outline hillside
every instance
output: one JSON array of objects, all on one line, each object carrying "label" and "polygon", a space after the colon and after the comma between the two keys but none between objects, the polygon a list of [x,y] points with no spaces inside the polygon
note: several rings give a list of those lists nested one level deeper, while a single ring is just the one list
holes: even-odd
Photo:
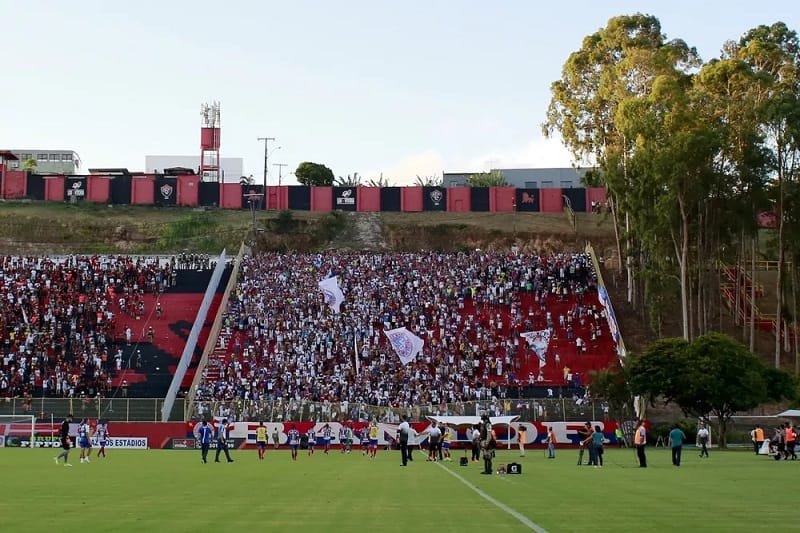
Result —
[{"label": "hillside", "polygon": [[[335,247],[363,247],[355,228],[380,228],[377,237],[383,248],[395,250],[487,248],[507,248],[515,242],[521,247],[540,250],[555,249],[580,250],[587,241],[592,241],[598,249],[613,244],[613,226],[604,216],[587,213],[577,214],[577,232],[573,232],[565,216],[558,214],[532,213],[407,213],[279,212],[256,212],[255,218],[258,246],[268,249],[314,250]],[[56,254],[73,252],[94,253],[169,253],[185,251],[219,252],[224,246],[232,250],[243,240],[252,240],[253,216],[250,211],[192,208],[160,208],[140,206],[109,206],[97,204],[72,205],[55,203],[1,201],[0,206],[0,253]]]}]

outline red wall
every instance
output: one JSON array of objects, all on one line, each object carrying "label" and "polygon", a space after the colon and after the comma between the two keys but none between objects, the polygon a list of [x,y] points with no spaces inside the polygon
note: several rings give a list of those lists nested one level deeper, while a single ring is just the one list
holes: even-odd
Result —
[{"label": "red wall", "polygon": [[559,188],[557,189],[540,189],[540,212],[562,212],[563,206],[562,190]]},{"label": "red wall", "polygon": [[[200,178],[196,175],[184,175],[177,177],[177,198],[176,203],[180,206],[197,206],[199,202],[199,184]],[[238,206],[241,207],[241,202]]]},{"label": "red wall", "polygon": [[491,187],[489,192],[490,210],[492,212],[510,212],[514,211],[514,204],[516,196],[516,188],[512,187]]},{"label": "red wall", "polygon": [[471,211],[471,189],[468,187],[455,187],[447,189],[447,211],[452,212],[467,212]]},{"label": "red wall", "polygon": [[605,188],[586,188],[586,207],[587,211],[591,211],[591,205],[592,201],[598,202],[605,202],[607,197]]},{"label": "red wall", "polygon": [[267,186],[267,209],[284,210],[288,209],[288,186]]},{"label": "red wall", "polygon": [[332,187],[326,186],[322,186],[320,187],[311,187],[310,204],[310,211],[332,211],[333,197]]},{"label": "red wall", "polygon": [[131,423],[110,421],[110,434],[115,437],[147,437],[149,447],[153,449],[163,448],[169,443],[172,438],[186,438],[187,434],[187,425],[182,422],[154,423],[130,422]]},{"label": "red wall", "polygon": [[86,181],[87,195],[86,200],[90,202],[103,203],[108,203],[110,196],[110,180],[107,176],[89,175]]},{"label": "red wall", "polygon": [[65,199],[65,176],[49,176],[44,178],[45,190],[45,201],[52,201],[63,202]]},{"label": "red wall", "polygon": [[401,189],[401,211],[406,212],[415,212],[423,210],[423,191],[422,187],[405,187]]},{"label": "red wall", "polygon": [[131,198],[131,204],[141,204],[150,205],[154,204],[154,189],[155,175],[143,175],[141,176],[134,176],[131,181],[132,185]]},{"label": "red wall", "polygon": [[242,207],[242,187],[240,183],[222,183],[220,186],[220,199],[219,204],[221,208],[232,209],[238,209]]},{"label": "red wall", "polygon": [[380,211],[381,202],[380,197],[380,188],[376,187],[359,187],[357,193],[357,211],[366,212],[375,212]]},{"label": "red wall", "polygon": [[24,197],[26,193],[27,177],[27,173],[24,171],[8,171],[7,169],[3,175],[2,192],[2,197],[9,199],[20,198]]}]

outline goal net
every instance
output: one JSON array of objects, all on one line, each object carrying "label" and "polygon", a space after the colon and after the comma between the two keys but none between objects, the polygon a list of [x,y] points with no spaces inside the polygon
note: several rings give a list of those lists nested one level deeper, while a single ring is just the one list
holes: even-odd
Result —
[{"label": "goal net", "polygon": [[0,415],[0,448],[5,447],[34,447],[35,440],[36,424],[35,416],[29,415]]}]

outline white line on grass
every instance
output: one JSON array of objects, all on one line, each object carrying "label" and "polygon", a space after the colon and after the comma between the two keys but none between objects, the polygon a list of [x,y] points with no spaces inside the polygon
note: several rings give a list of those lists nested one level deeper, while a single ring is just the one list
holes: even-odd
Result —
[{"label": "white line on grass", "polygon": [[547,530],[538,525],[520,513],[503,503],[492,497],[480,489],[452,470],[438,462],[435,464],[456,478],[479,495],[505,512],[518,520],[530,529],[539,533],[547,533]]}]

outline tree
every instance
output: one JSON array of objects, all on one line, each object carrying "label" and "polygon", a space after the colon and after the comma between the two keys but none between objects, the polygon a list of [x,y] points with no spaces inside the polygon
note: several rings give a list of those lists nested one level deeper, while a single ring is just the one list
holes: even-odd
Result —
[{"label": "tree", "polygon": [[441,187],[443,184],[443,177],[434,175],[430,176],[423,176],[417,175],[415,181],[416,186],[431,187]]},{"label": "tree", "polygon": [[36,172],[36,171],[38,167],[38,163],[36,159],[34,158],[28,158],[23,164],[23,170],[31,172]]},{"label": "tree", "polygon": [[677,404],[685,415],[704,419],[710,415],[716,416],[719,424],[720,446],[725,447],[727,443],[727,426],[735,412],[752,409],[765,402],[794,398],[796,389],[795,379],[782,371],[766,367],[745,346],[728,336],[716,333],[710,333],[699,337],[689,343],[682,339],[664,339],[653,344],[639,357],[631,360],[630,377],[631,390],[636,394],[645,394],[653,401],[660,397],[664,402]]},{"label": "tree", "polygon": [[470,175],[467,179],[467,184],[471,187],[499,187],[508,186],[508,183],[504,174],[498,170],[492,170],[489,172],[483,172]]},{"label": "tree", "polygon": [[800,43],[796,32],[788,29],[784,23],[779,22],[769,26],[762,25],[749,31],[741,38],[735,51],[738,58],[749,64],[757,75],[758,107],[766,146],[773,156],[778,223],[778,260],[776,282],[775,367],[780,367],[782,331],[784,267],[786,247],[786,218],[785,201],[786,183],[794,182],[800,168]]},{"label": "tree", "polygon": [[312,186],[332,186],[335,180],[333,172],[326,165],[310,162],[304,162],[299,164],[294,174],[297,180],[301,185]]},{"label": "tree", "polygon": [[373,178],[369,179],[367,183],[371,187],[378,187],[380,188],[393,186],[388,179],[384,177],[382,172],[377,179]]},{"label": "tree", "polygon": [[338,186],[347,187],[358,187],[362,185],[361,181],[361,177],[356,171],[351,175],[349,174],[345,177],[339,176],[336,180],[335,184]]},{"label": "tree", "polygon": [[604,369],[590,371],[592,379],[588,387],[590,396],[594,400],[604,401],[608,404],[611,416],[618,419],[631,419],[634,412],[634,396],[631,390],[627,368],[615,362]]},{"label": "tree", "polygon": [[[632,214],[644,209],[640,204],[660,192],[630,172],[629,160],[637,148],[633,139],[620,129],[618,123],[620,107],[628,100],[646,97],[651,93],[654,81],[659,76],[687,72],[700,64],[696,51],[681,40],[666,41],[657,18],[647,15],[638,14],[631,16],[621,16],[610,19],[606,27],[584,38],[581,48],[570,55],[562,70],[562,77],[551,85],[552,96],[543,130],[548,136],[557,130],[567,147],[579,161],[594,159],[610,196],[618,253],[627,270],[628,301],[636,307],[641,294],[637,288],[636,265],[643,263],[639,247],[638,228],[633,227]],[[620,228],[620,216],[624,221],[624,228]],[[626,242],[626,249],[622,250],[622,240]]]},{"label": "tree", "polygon": [[248,176],[241,176],[239,182],[243,187],[254,185],[255,181],[253,176],[252,174]]}]

